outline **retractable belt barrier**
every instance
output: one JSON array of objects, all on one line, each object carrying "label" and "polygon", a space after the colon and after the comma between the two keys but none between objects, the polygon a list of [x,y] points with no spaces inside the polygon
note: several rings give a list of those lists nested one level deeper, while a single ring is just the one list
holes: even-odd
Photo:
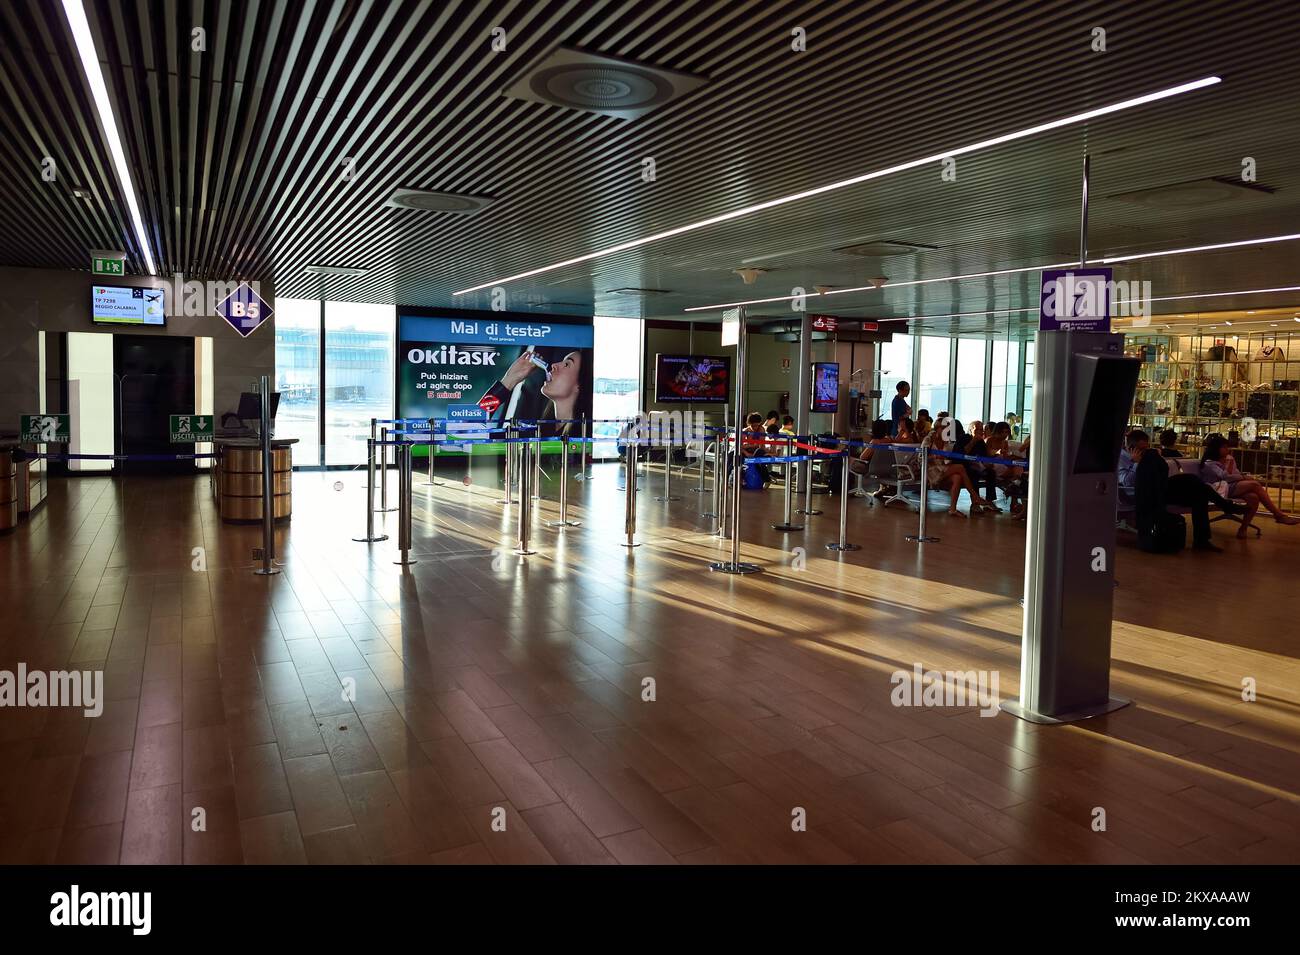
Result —
[{"label": "retractable belt barrier", "polygon": [[[21,460],[36,458],[54,461],[81,460],[144,461],[154,462],[208,459],[217,457],[216,452],[151,454],[99,454],[64,452],[40,452],[21,450]],[[16,459],[20,452],[14,451]]]}]

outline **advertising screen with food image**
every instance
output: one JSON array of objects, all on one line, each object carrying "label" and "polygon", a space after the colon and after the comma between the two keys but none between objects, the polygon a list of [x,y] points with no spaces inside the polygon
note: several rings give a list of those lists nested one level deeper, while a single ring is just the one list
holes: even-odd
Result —
[{"label": "advertising screen with food image", "polygon": [[398,315],[398,412],[401,417],[446,419],[450,406],[474,405],[482,410],[487,427],[503,425],[507,421],[562,420],[541,425],[542,437],[578,436],[582,425],[568,422],[591,417],[593,386],[593,330],[592,323],[498,312],[426,313]]},{"label": "advertising screen with food image", "polygon": [[725,356],[673,355],[658,354],[656,358],[656,403],[698,402],[703,403],[724,403],[729,400],[730,382],[730,358]]}]

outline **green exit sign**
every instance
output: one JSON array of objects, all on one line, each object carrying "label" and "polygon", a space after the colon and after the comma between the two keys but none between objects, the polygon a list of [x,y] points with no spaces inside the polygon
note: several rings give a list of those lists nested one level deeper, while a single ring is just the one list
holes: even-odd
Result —
[{"label": "green exit sign", "polygon": [[93,274],[120,276],[124,275],[124,260],[119,258],[101,257],[93,257]]},{"label": "green exit sign", "polygon": [[213,416],[188,414],[176,415],[170,415],[170,440],[174,443],[183,443],[209,441],[213,438],[214,430],[214,420]]}]

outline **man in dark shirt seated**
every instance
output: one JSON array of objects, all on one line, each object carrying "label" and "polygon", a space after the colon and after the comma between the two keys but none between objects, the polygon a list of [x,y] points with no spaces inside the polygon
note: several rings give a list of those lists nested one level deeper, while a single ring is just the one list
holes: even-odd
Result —
[{"label": "man in dark shirt seated", "polygon": [[[1133,486],[1135,490],[1136,518],[1139,547],[1145,550],[1154,550],[1157,522],[1167,505],[1187,507],[1192,511],[1193,549],[1218,552],[1222,550],[1212,542],[1208,509],[1212,503],[1228,514],[1242,514],[1245,508],[1223,498],[1195,475],[1179,473],[1170,477],[1169,466],[1161,455],[1152,451],[1148,434],[1135,429],[1127,437],[1128,455],[1135,464]],[[1121,486],[1125,476],[1121,471]]]},{"label": "man in dark shirt seated", "polygon": [[1183,457],[1182,453],[1177,449],[1177,433],[1171,429],[1165,429],[1160,434],[1159,439],[1161,447],[1161,454],[1164,458],[1171,459],[1178,459]]}]

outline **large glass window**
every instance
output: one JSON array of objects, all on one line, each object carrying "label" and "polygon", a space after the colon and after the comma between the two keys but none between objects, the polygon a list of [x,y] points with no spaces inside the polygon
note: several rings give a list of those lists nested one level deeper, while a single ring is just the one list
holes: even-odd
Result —
[{"label": "large glass window", "polygon": [[944,337],[923,336],[920,340],[920,362],[918,380],[915,387],[915,400],[911,402],[913,409],[913,418],[920,409],[928,410],[932,418],[937,418],[942,411],[951,411],[949,382],[951,339]]},{"label": "large glass window", "polygon": [[371,418],[389,419],[394,415],[393,389],[396,312],[394,306],[337,302],[325,302],[325,399],[326,465],[357,465],[365,463]]},{"label": "large glass window", "polygon": [[277,437],[299,439],[292,455],[297,466],[313,466],[320,463],[319,430],[320,330],[321,313],[320,301],[277,298],[275,303],[274,327],[275,333],[276,387],[281,396],[276,416],[275,433]]},{"label": "large glass window", "polygon": [[620,427],[617,422],[601,419],[620,419],[635,416],[638,412],[641,383],[643,320],[596,316],[594,320],[594,357],[593,436],[609,439],[593,445],[592,458],[617,457],[616,445],[612,439],[616,437]]},{"label": "large glass window", "polygon": [[[67,376],[70,443],[68,450],[74,454],[114,454],[114,410],[120,401],[120,385],[115,375],[114,350],[114,335],[106,333],[68,332],[67,337]],[[108,471],[114,466],[111,460],[75,459],[68,462],[69,471]]]},{"label": "large glass window", "polygon": [[[911,383],[914,349],[914,339],[911,335],[901,334],[894,334],[891,341],[881,343],[878,367],[879,377],[878,387],[882,395],[878,415],[888,419],[891,412],[891,404],[897,392],[897,385],[902,380]],[[908,399],[915,409],[915,397]]]},{"label": "large glass window", "polygon": [[982,338],[965,338],[957,340],[956,386],[955,406],[952,410],[956,418],[965,425],[975,420],[981,420],[984,413],[985,364],[988,342]]},{"label": "large glass window", "polygon": [[1026,341],[1024,348],[1025,357],[1023,374],[1024,378],[1023,401],[1023,410],[1021,426],[1022,435],[1030,434],[1032,422],[1034,370],[1036,342],[1032,341]]},{"label": "large glass window", "polygon": [[991,391],[989,417],[992,422],[1006,421],[1009,414],[1019,414],[1017,409],[1020,370],[1020,343],[1003,338],[992,343],[991,376]]}]

